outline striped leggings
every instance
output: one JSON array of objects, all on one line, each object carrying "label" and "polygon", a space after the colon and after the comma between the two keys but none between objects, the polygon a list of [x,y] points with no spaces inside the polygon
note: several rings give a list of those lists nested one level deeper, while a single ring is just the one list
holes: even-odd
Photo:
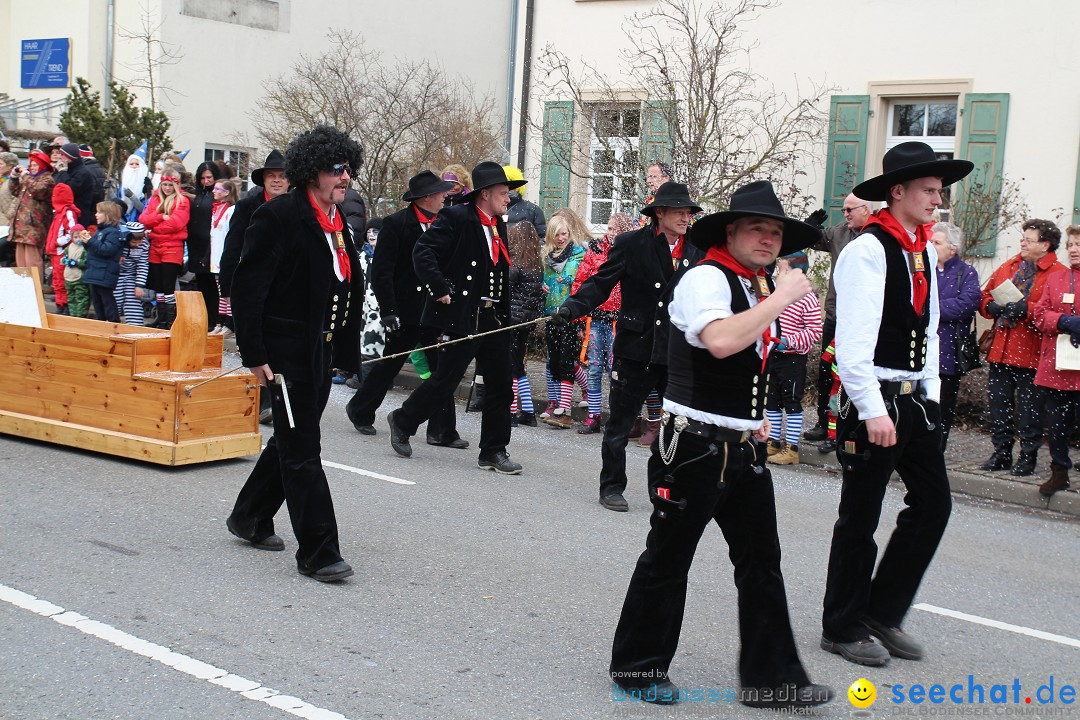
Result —
[{"label": "striped leggings", "polygon": [[117,308],[125,324],[136,326],[143,326],[145,321],[142,300],[135,296],[136,280],[135,273],[122,273],[119,276],[114,293]]}]

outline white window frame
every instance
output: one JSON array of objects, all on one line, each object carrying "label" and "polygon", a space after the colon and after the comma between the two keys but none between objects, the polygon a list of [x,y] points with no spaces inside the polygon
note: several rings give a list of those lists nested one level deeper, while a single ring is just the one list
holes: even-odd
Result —
[{"label": "white window frame", "polygon": [[[237,175],[246,185],[250,186],[250,173],[253,168],[254,149],[249,148],[212,144],[206,144],[204,151],[204,161],[215,161],[220,159],[232,166],[233,154],[240,155],[236,159],[236,165]],[[242,174],[240,169],[244,169],[244,156],[246,156],[246,173]],[[206,158],[208,154],[215,157]],[[215,156],[220,154],[220,158]]]},{"label": "white window frame", "polygon": [[954,126],[959,130],[959,96],[941,96],[939,97],[894,97],[889,99],[885,146],[886,151],[901,143],[911,141],[921,141],[929,145],[935,152],[956,154],[958,145],[958,133],[950,136],[930,136],[926,134],[929,112],[924,112],[923,129],[923,135],[898,136],[891,134],[894,123],[895,108],[900,105],[914,105],[951,104],[957,106],[957,114]]},{"label": "white window frame", "polygon": [[[632,217],[641,200],[637,192],[631,197],[623,197],[618,191],[622,180],[629,177],[636,184],[640,183],[640,136],[643,107],[639,102],[617,103],[621,110],[637,109],[639,114],[638,127],[638,135],[634,137],[613,136],[602,139],[591,130],[588,158],[588,181],[586,187],[585,210],[585,222],[594,233],[602,234],[607,228],[607,223],[592,223],[594,203],[610,204],[609,215],[618,212],[629,212]],[[616,167],[621,168],[627,152],[633,152],[638,158],[631,172],[596,172],[594,168],[594,153],[609,149],[614,152]],[[606,176],[612,179],[612,197],[594,197],[594,184],[596,176]],[[598,103],[589,106],[588,111],[591,112],[612,103]]]}]

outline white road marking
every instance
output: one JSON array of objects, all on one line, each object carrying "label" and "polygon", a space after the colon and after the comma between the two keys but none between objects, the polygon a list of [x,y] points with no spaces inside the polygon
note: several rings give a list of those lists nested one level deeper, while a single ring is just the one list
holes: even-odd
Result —
[{"label": "white road marking", "polygon": [[370,477],[401,485],[415,485],[415,482],[362,469],[330,461],[325,460],[321,461],[324,467],[347,471],[356,474]]},{"label": "white road marking", "polygon": [[923,603],[912,606],[916,609],[973,623],[1053,642],[1072,647],[1080,648],[1080,640],[1035,629],[1003,622]]},{"label": "white road marking", "polygon": [[104,623],[89,618],[0,583],[0,600],[71,627],[121,648],[156,661],[166,666],[234,692],[247,699],[258,701],[305,720],[348,720],[342,714],[312,705],[298,698],[282,694],[278,691],[162,646],[138,638]]}]

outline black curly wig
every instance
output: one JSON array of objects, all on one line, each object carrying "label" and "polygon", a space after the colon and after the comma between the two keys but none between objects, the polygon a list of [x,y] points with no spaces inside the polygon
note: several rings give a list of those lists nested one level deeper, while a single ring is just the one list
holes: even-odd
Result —
[{"label": "black curly wig", "polygon": [[363,147],[342,131],[329,125],[319,125],[301,134],[291,141],[285,151],[285,173],[292,187],[307,187],[316,181],[320,170],[329,171],[336,163],[348,162],[355,172],[363,163]]}]

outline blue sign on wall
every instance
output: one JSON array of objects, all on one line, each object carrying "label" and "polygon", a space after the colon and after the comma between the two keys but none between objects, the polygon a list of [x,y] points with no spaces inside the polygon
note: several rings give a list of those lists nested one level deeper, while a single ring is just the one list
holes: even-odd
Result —
[{"label": "blue sign on wall", "polygon": [[70,88],[71,50],[70,38],[46,39],[22,40],[21,51],[21,88]]}]

